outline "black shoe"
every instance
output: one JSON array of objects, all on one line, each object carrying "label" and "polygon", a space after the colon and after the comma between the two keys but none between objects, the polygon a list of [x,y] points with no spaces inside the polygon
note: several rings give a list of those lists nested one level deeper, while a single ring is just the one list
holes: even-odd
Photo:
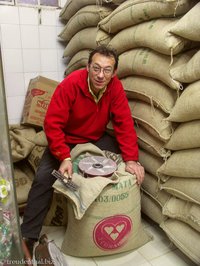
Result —
[{"label": "black shoe", "polygon": [[26,238],[22,238],[22,240],[23,250],[26,257],[30,257],[32,260],[33,256],[33,253],[34,245],[37,241],[36,239]]}]

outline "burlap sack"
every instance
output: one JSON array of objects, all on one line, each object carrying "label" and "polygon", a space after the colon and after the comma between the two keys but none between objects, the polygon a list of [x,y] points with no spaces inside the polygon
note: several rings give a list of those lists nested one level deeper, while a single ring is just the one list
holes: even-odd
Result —
[{"label": "burlap sack", "polygon": [[96,5],[96,4],[101,6],[101,0],[75,0],[77,1],[71,0],[66,1],[66,2],[59,15],[60,19],[68,21],[66,20],[68,20],[79,10],[85,6],[90,5]]},{"label": "burlap sack", "polygon": [[48,142],[44,131],[43,130],[38,132],[37,132],[34,138],[34,141],[35,145],[42,146],[44,147],[48,146]]},{"label": "burlap sack", "polygon": [[[145,22],[132,26],[123,29],[113,37],[109,44],[109,45],[117,50],[118,54],[120,54],[130,49],[141,47],[147,47],[152,49],[162,54],[168,55],[177,54],[191,46],[191,41],[185,39],[179,36],[174,35],[169,32],[171,28],[176,24],[179,19],[169,18],[163,19],[165,18],[159,18],[161,19],[156,19]],[[156,43],[155,41],[156,38]]]},{"label": "burlap sack", "polygon": [[182,89],[181,83],[173,80],[169,74],[170,67],[170,63],[171,59],[170,56],[163,55],[148,48],[137,48],[126,51],[119,56],[119,65],[117,73],[120,79],[127,76],[135,75],[139,75],[153,78],[159,80],[167,85],[169,88],[177,90]]},{"label": "burlap sack", "polygon": [[[95,27],[90,27],[81,30],[75,34],[69,42],[64,50],[63,55],[63,57],[72,57],[81,50],[88,49],[94,49],[96,46],[96,42],[97,28]],[[87,35],[87,39],[86,37]]]},{"label": "burlap sack", "polygon": [[152,0],[128,0],[123,3],[118,7],[107,17],[100,21],[99,27],[109,33],[115,33],[120,31],[120,30],[128,27],[154,18],[167,17],[173,17],[178,16],[185,13],[193,7],[196,2],[189,0],[179,0],[171,2],[166,1]]},{"label": "burlap sack", "polygon": [[140,149],[139,150],[139,159],[140,163],[144,166],[145,170],[146,171],[155,176],[156,176],[157,172],[157,170],[161,167],[164,162],[162,158],[155,156],[151,154],[144,150]]},{"label": "burlap sack", "polygon": [[200,101],[198,100],[200,96],[200,80],[197,81],[188,85],[185,89],[181,95],[177,100],[174,107],[171,112],[167,120],[175,122],[185,122],[200,119]]},{"label": "burlap sack", "polygon": [[145,232],[142,227],[141,222],[140,192],[133,176],[128,175],[122,177],[117,185],[108,185],[89,208],[81,220],[75,219],[71,205],[68,205],[68,212],[69,216],[68,221],[68,225],[64,240],[61,249],[64,254],[81,257],[102,256],[120,253],[126,251],[138,248],[148,242],[150,238]]},{"label": "burlap sack", "polygon": [[158,108],[154,107],[147,103],[140,101],[133,100],[129,100],[129,104],[131,111],[132,116],[135,121],[140,125],[140,124],[151,134],[157,138],[163,141],[165,141],[169,140],[169,139],[172,134],[172,127],[171,123],[164,118],[166,118],[166,114]]},{"label": "burlap sack", "polygon": [[13,162],[17,162],[23,159],[25,159],[34,147],[35,146],[34,139],[36,135],[36,133],[35,129],[30,127],[19,125],[10,125],[9,128],[9,132],[11,149],[11,153]]},{"label": "burlap sack", "polygon": [[174,177],[172,177],[164,183],[160,183],[160,189],[165,191],[178,198],[191,202],[195,203],[200,205],[200,192],[199,194],[200,179],[188,178]]},{"label": "burlap sack", "polygon": [[180,123],[173,133],[171,137],[167,143],[166,142],[165,147],[166,149],[175,150],[179,150],[186,149],[199,148],[200,146],[200,120],[193,120],[195,121],[183,122],[185,123]]},{"label": "burlap sack", "polygon": [[98,22],[102,19],[104,18],[112,12],[112,9],[108,7],[104,6],[93,5],[89,5],[82,8],[73,15],[67,23],[61,32],[58,36],[59,37],[64,41],[65,41],[69,42],[72,37],[78,32],[83,29],[88,27],[92,27],[97,26]]},{"label": "burlap sack", "polygon": [[158,80],[146,77],[137,76],[135,75],[136,76],[131,76],[124,78],[120,79],[122,83],[128,99],[138,99],[152,104],[167,113],[170,113],[175,104],[175,102],[177,98],[177,93],[173,90],[172,90],[163,83]]},{"label": "burlap sack", "polygon": [[171,197],[166,203],[163,208],[163,214],[171,218],[176,219],[182,221],[186,223],[199,232],[200,232],[200,205],[183,200],[175,197]]},{"label": "burlap sack", "polygon": [[148,173],[149,172],[145,172],[145,178],[142,184],[142,185],[141,189],[158,203],[161,207],[165,206],[165,205],[172,196],[168,193],[162,190],[160,190],[157,177],[153,175]]},{"label": "burlap sack", "polygon": [[112,35],[109,34],[102,30],[98,28],[97,31],[96,39],[96,43],[98,46],[101,45],[105,45],[107,46],[111,40],[112,39]]},{"label": "burlap sack", "polygon": [[200,8],[200,2],[198,2],[195,6],[188,11],[177,23],[177,24],[173,26],[170,30],[171,32],[175,34],[183,37],[190,40],[196,41],[200,41],[200,22],[199,18]]},{"label": "burlap sack", "polygon": [[[141,223],[140,190],[136,182],[136,177],[126,172],[125,171],[125,165],[122,161],[118,161],[118,155],[117,160],[119,163],[117,171],[109,178],[102,177],[84,178],[79,175],[81,179],[77,179],[78,174],[74,173],[73,178],[74,182],[79,182],[79,201],[84,209],[83,213],[78,213],[74,206],[78,196],[74,197],[69,192],[65,195],[70,198],[71,204],[68,204],[68,224],[67,229],[61,249],[64,254],[81,257],[101,256],[119,253],[133,249],[145,244],[150,240],[150,236],[147,235],[143,229]],[[91,155],[93,151],[102,155],[104,153],[92,144],[83,144],[75,147],[71,153],[73,162],[77,160],[77,156],[84,156],[84,149],[88,148]],[[93,193],[92,202],[88,203],[88,201]],[[126,204],[126,209],[123,208]]]},{"label": "burlap sack", "polygon": [[88,62],[88,60],[89,54],[91,50],[87,49],[83,49],[85,50],[81,50],[74,55],[71,59],[67,65],[67,67],[64,74],[65,74],[65,76],[69,75],[72,72],[76,70],[81,68],[86,67],[86,66]]},{"label": "burlap sack", "polygon": [[27,157],[27,159],[34,172],[36,172],[41,160],[43,154],[46,148],[47,147],[41,146],[36,145],[32,150],[30,154]]},{"label": "burlap sack", "polygon": [[162,213],[162,207],[151,197],[143,191],[141,194],[141,203],[142,213],[149,217],[149,218],[155,222],[155,223],[160,224],[165,220],[167,219],[167,216],[164,216]]},{"label": "burlap sack", "polygon": [[151,134],[145,129],[140,126],[136,124],[135,129],[137,134],[138,140],[138,144],[140,148],[150,153],[151,154],[162,158],[165,159],[171,155],[171,151],[164,148],[164,142],[155,137]]},{"label": "burlap sack", "polygon": [[32,184],[34,177],[34,173],[30,167],[25,160],[19,162],[14,164],[14,177],[16,190],[17,202],[18,205],[21,205],[27,202],[28,194]]},{"label": "burlap sack", "polygon": [[200,244],[199,246],[200,233],[195,230],[187,224],[183,222],[179,221],[175,219],[169,219],[165,221],[160,225],[160,226],[168,236],[173,243],[188,257],[197,265],[200,265]]},{"label": "burlap sack", "polygon": [[199,165],[200,159],[200,148],[195,148],[193,149],[189,149],[176,151],[169,157],[165,163],[164,162],[160,168],[159,168],[157,173],[161,180],[165,181],[170,177],[172,176],[190,178],[195,178],[200,179],[200,169]]},{"label": "burlap sack", "polygon": [[52,202],[49,210],[47,214],[43,223],[44,226],[66,226],[67,224],[68,217],[67,208],[67,198],[61,194],[55,191],[54,192]]},{"label": "burlap sack", "polygon": [[[200,49],[198,52],[194,54],[192,58],[187,62],[186,63],[171,69],[170,72],[171,77],[175,80],[185,83],[191,83],[200,79],[200,70],[199,72],[200,64]],[[200,27],[199,30],[200,32]],[[200,5],[199,6],[200,8]]]}]

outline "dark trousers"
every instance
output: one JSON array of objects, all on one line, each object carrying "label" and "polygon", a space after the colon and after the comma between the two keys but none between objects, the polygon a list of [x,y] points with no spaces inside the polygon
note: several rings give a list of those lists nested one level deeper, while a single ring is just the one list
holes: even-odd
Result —
[{"label": "dark trousers", "polygon": [[[28,238],[38,239],[42,228],[43,222],[46,216],[51,204],[53,195],[53,190],[54,190],[52,186],[56,180],[56,179],[51,173],[54,169],[59,170],[60,163],[50,152],[48,148],[46,148],[37,171],[36,175],[31,188],[29,192],[28,198],[27,205],[25,209],[23,220],[21,227],[22,236]],[[115,139],[107,134],[106,134],[96,142],[92,143],[103,150],[108,150],[116,153],[120,153],[119,147]],[[76,145],[70,145],[70,148],[72,148]]]}]

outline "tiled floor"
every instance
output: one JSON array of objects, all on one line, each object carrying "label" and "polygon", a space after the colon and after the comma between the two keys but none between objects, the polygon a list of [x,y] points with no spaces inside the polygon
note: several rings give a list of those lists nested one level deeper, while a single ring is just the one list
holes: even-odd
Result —
[{"label": "tiled floor", "polygon": [[[65,254],[64,257],[68,265],[69,266],[151,266],[192,266],[196,265],[191,261],[172,244],[159,226],[149,221],[143,219],[142,222],[145,229],[153,235],[153,240],[138,249],[134,251],[109,256],[90,258],[82,258],[72,257]],[[53,239],[58,247],[61,247],[65,231],[65,227],[52,227],[43,227],[43,233],[47,234],[49,239]]]}]

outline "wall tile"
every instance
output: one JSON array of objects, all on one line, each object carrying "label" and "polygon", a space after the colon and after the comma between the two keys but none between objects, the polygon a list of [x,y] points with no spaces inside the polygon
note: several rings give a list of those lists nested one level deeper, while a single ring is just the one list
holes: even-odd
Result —
[{"label": "wall tile", "polygon": [[43,76],[56,81],[59,81],[58,76],[59,78],[58,72],[41,72],[41,76]]},{"label": "wall tile", "polygon": [[2,49],[2,55],[3,63],[4,73],[6,73],[17,72],[15,73],[23,72],[23,65],[22,54],[22,50],[20,49]]},{"label": "wall tile", "polygon": [[57,62],[57,53],[56,49],[42,49],[40,50],[41,62],[41,70],[42,72],[46,71],[50,72],[48,71],[53,71],[53,72],[57,71],[58,67]]},{"label": "wall tile", "polygon": [[23,60],[24,68],[24,72],[35,72],[40,71],[41,67],[40,60],[40,50],[38,49],[23,49]]},{"label": "wall tile", "polygon": [[7,24],[3,24],[0,26],[1,28],[1,37],[2,39],[1,44],[3,49],[8,49],[13,48],[13,49],[17,48],[21,48],[21,40],[20,27],[19,25]]},{"label": "wall tile", "polygon": [[39,33],[38,26],[30,25],[21,25],[21,36],[22,48],[39,48]]},{"label": "wall tile", "polygon": [[39,32],[40,44],[40,48],[56,48],[57,46],[57,42],[56,27],[50,26],[39,26]]},{"label": "wall tile", "polygon": [[25,94],[25,88],[24,77],[23,73],[5,73],[4,78],[6,90],[6,94],[8,97],[15,96],[24,96]]},{"label": "wall tile", "polygon": [[19,18],[18,7],[14,6],[8,6],[0,5],[0,24],[19,24]]},{"label": "wall tile", "polygon": [[38,9],[34,8],[26,7],[20,7],[19,10],[19,16],[20,24],[23,25],[38,25],[39,21]]},{"label": "wall tile", "polygon": [[25,94],[26,94],[29,84],[30,80],[40,75],[42,75],[38,72],[26,72],[28,73],[24,73],[24,77],[25,87]]},{"label": "wall tile", "polygon": [[15,97],[7,97],[7,110],[9,119],[14,119],[20,121],[21,119],[23,107],[24,106],[25,96],[19,96]]},{"label": "wall tile", "polygon": [[42,9],[41,12],[41,24],[44,25],[48,25],[55,26],[56,24],[55,13],[55,9],[50,10],[44,9]]}]

